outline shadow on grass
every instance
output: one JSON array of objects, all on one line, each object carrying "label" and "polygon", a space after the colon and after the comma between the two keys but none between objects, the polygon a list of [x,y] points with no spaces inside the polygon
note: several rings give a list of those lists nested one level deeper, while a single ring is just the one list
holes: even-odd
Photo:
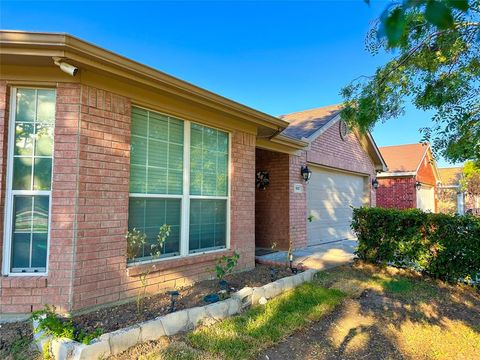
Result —
[{"label": "shadow on grass", "polygon": [[188,340],[193,347],[221,355],[227,359],[247,359],[252,357],[259,351],[276,342],[312,321],[317,320],[341,302],[345,295],[339,290],[322,288],[311,284],[305,284],[268,302],[265,306],[254,307],[243,314],[223,321],[210,327],[201,328],[187,335]]},{"label": "shadow on grass", "polygon": [[[321,273],[315,281],[320,285],[339,289],[349,294],[351,298],[309,330],[309,337],[316,340],[303,343],[303,354],[312,353],[321,349],[322,359],[339,358],[345,359],[370,358],[432,358],[449,359],[453,358],[480,359],[480,296],[474,289],[463,286],[453,286],[422,277],[415,273],[393,269],[383,269],[363,264],[359,266],[339,268]],[[271,359],[277,359],[276,354],[280,353],[287,354],[295,344],[293,339],[291,344],[282,345],[283,349],[276,348]]]}]

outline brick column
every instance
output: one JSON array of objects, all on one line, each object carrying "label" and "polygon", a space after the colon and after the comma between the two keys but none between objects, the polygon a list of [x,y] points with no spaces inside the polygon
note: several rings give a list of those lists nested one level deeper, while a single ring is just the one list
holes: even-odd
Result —
[{"label": "brick column", "polygon": [[112,93],[82,85],[81,109],[79,189],[78,224],[78,235],[76,247],[75,274],[73,296],[73,308],[77,309],[118,300],[124,288],[120,285],[125,282],[126,270],[126,242],[125,235],[128,230],[128,197],[129,193],[130,129],[131,107],[129,99]]},{"label": "brick column", "polygon": [[232,136],[231,155],[232,168],[231,191],[231,248],[241,253],[237,270],[244,269],[250,269],[254,267],[255,237],[255,142],[256,140],[255,135],[238,132],[234,132]]}]

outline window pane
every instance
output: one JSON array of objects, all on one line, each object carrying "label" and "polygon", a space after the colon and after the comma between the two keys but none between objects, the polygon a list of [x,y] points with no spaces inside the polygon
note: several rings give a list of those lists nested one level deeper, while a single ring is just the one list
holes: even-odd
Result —
[{"label": "window pane", "polygon": [[227,200],[205,199],[192,199],[190,203],[190,229],[189,249],[190,253],[226,247],[226,209]]},{"label": "window pane", "polygon": [[39,89],[37,92],[38,96],[37,111],[37,117],[36,121],[38,122],[53,123],[55,118],[55,91],[53,90]]},{"label": "window pane", "polygon": [[[183,175],[178,172],[183,173],[183,121],[152,112],[135,108],[132,111],[132,134],[141,134],[146,137],[132,136],[131,143],[131,182],[135,183],[130,185],[131,192],[138,192],[154,194],[182,194],[183,190]],[[133,165],[141,165],[145,167],[146,171],[145,180],[142,175],[137,175],[136,172],[140,169]],[[138,182],[144,181],[143,186]]]},{"label": "window pane", "polygon": [[51,186],[52,164],[52,158],[35,158],[34,173],[34,187],[33,185],[34,190],[50,190]]},{"label": "window pane", "polygon": [[16,123],[15,138],[15,144],[14,155],[32,155],[33,147],[34,129],[34,125],[29,123]]},{"label": "window pane", "polygon": [[11,267],[12,269],[17,268],[30,268],[30,243],[31,233],[14,233],[12,237],[12,248]]},{"label": "window pane", "polygon": [[33,199],[34,205],[33,209],[32,226],[32,233],[48,233],[48,225],[49,203],[49,196],[34,196]]},{"label": "window pane", "polygon": [[131,158],[130,160],[132,165],[146,165],[147,155],[147,139],[136,136],[132,136],[131,139]]},{"label": "window pane", "polygon": [[12,255],[11,267],[13,272],[24,271],[32,271],[37,270],[44,271],[46,267],[47,254],[48,234],[49,200],[49,196],[25,196],[14,196],[13,207]]},{"label": "window pane", "polygon": [[13,190],[31,190],[32,165],[32,157],[15,157],[13,160],[13,179],[12,186]]},{"label": "window pane", "polygon": [[167,151],[168,147],[168,143],[166,142],[153,140],[149,140],[148,147],[149,145],[148,154],[148,165],[158,167],[167,168],[168,160],[168,153]]},{"label": "window pane", "polygon": [[150,111],[149,133],[149,137],[159,140],[168,141],[168,130],[169,122],[168,117]]},{"label": "window pane", "polygon": [[32,261],[31,268],[46,268],[47,252],[47,241],[48,233],[36,233],[32,235]]},{"label": "window pane", "polygon": [[179,254],[180,246],[180,230],[181,208],[181,199],[162,199],[150,198],[144,199],[134,198],[130,198],[129,207],[129,229],[135,228],[143,232],[147,235],[147,243],[139,254],[137,260],[148,260],[157,249],[157,239],[161,225],[167,224],[171,226],[171,231],[161,250],[161,256],[171,256]]},{"label": "window pane", "polygon": [[16,121],[27,122],[33,122],[35,119],[36,95],[35,97],[36,91],[33,89],[17,89],[17,100],[16,117]]},{"label": "window pane", "polygon": [[13,229],[14,233],[25,232],[30,233],[31,229],[32,219],[32,210],[33,196],[14,196],[13,213]]},{"label": "window pane", "polygon": [[132,119],[131,134],[146,137],[148,132],[148,113],[146,110],[135,107],[132,107]]},{"label": "window pane", "polygon": [[190,195],[216,196],[227,196],[228,192],[228,134],[224,132],[192,123],[191,129],[190,186]]},{"label": "window pane", "polygon": [[35,156],[52,156],[53,142],[53,125],[37,124],[36,127],[36,137]]},{"label": "window pane", "polygon": [[145,193],[146,189],[146,167],[144,166],[132,165],[130,167],[130,185],[129,183],[130,190],[128,190],[132,193]]}]

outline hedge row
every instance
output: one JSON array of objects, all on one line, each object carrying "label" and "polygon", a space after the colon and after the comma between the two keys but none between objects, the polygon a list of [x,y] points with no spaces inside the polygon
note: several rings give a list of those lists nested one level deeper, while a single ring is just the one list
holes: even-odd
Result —
[{"label": "hedge row", "polygon": [[357,235],[359,243],[356,254],[360,259],[370,262],[396,265],[415,268],[437,278],[451,282],[455,282],[461,279],[469,280],[476,279],[480,272],[480,219],[473,216],[464,216],[426,213],[416,209],[406,210],[375,208],[356,208],[353,214],[352,228]]}]

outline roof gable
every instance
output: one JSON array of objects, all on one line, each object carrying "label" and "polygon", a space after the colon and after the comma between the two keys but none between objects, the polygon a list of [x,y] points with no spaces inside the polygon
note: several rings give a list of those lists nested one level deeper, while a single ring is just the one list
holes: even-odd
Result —
[{"label": "roof gable", "polygon": [[409,172],[416,173],[429,148],[429,144],[422,144],[411,144],[391,146],[381,147],[379,149],[389,168],[389,173],[404,173]]}]

